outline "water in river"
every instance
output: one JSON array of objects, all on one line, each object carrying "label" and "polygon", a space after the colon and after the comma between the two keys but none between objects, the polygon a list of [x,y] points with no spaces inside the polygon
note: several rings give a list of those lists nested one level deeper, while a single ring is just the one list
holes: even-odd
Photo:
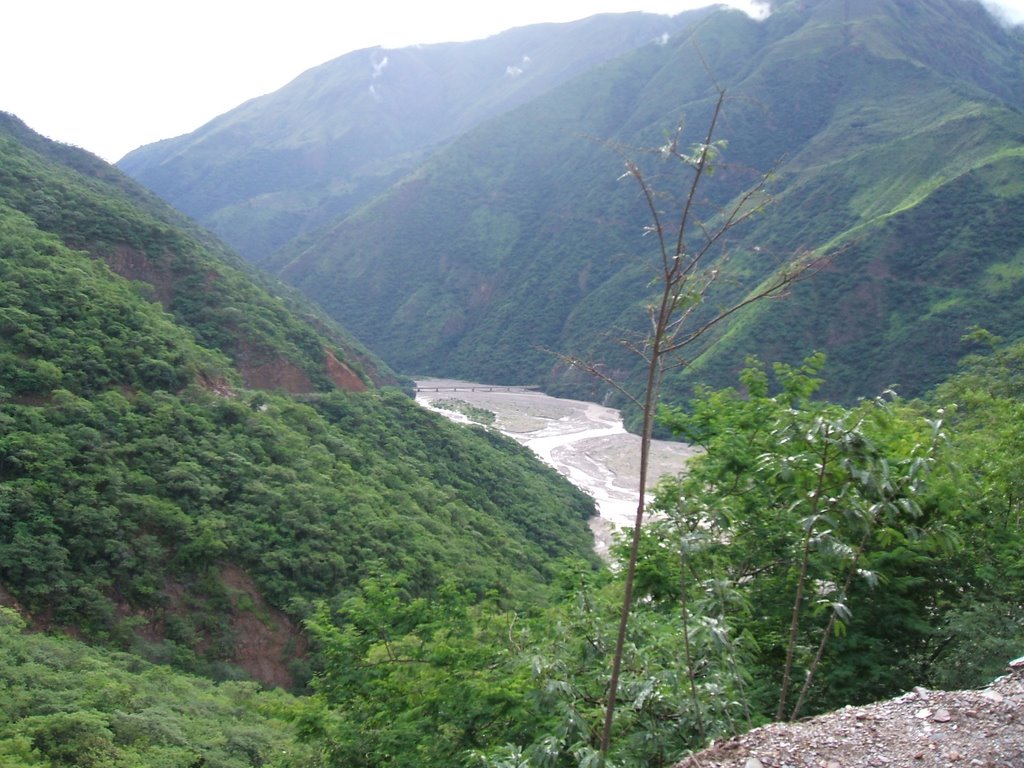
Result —
[{"label": "water in river", "polygon": [[[531,390],[496,387],[451,380],[426,379],[417,381],[417,401],[430,408],[435,401],[458,400],[495,414],[495,428],[532,449],[540,458],[594,498],[600,516],[591,522],[598,554],[606,555],[615,528],[632,526],[637,506],[640,438],[625,431],[620,414],[617,410],[589,402],[553,397]],[[666,441],[653,441],[648,486],[665,474],[678,472],[695,449],[681,443]],[[465,417],[448,409],[436,409],[455,420],[466,421]]]}]

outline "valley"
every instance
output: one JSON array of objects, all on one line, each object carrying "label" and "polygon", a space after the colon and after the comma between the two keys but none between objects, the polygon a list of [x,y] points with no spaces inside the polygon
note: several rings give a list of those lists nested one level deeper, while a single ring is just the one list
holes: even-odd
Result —
[{"label": "valley", "polygon": [[[712,7],[671,16],[620,13],[508,31],[480,41],[347,53],[185,135],[133,151],[117,165],[39,134],[15,115],[0,112],[0,690],[0,768],[187,768],[670,768],[710,744],[919,690],[986,686],[1024,651],[1024,30],[1005,26],[975,0],[771,0],[766,17]],[[635,519],[640,437],[653,427],[679,441],[654,441],[643,521],[625,548],[616,535]]]},{"label": "valley", "polygon": [[[811,256],[828,264],[781,301],[752,305],[692,346],[689,362],[666,375],[665,393],[680,400],[701,384],[728,386],[748,354],[795,364],[814,349],[827,352],[823,396],[848,404],[896,385],[904,396],[920,396],[955,370],[958,359],[979,349],[967,337],[974,325],[1013,339],[1024,326],[1020,263],[1024,245],[1024,157],[1019,150],[1024,129],[1024,40],[970,0],[774,0],[770,16],[758,21],[738,11],[691,12],[672,17],[601,16],[564,25],[516,30],[477,43],[388,52],[388,69],[373,79],[373,51],[354,52],[308,72],[279,91],[250,101],[186,136],[138,149],[119,161],[121,169],[226,239],[241,255],[301,290],[395,370],[486,382],[530,381],[551,392],[601,401],[615,393],[552,363],[548,349],[602,364],[621,381],[638,374],[638,359],[621,344],[643,334],[657,247],[644,233],[651,216],[635,183],[621,177],[624,162],[636,162],[653,186],[666,224],[674,223],[689,176],[685,164],[663,163],[657,150],[678,125],[684,151],[703,141],[718,87],[725,91],[712,175],[704,181],[694,219],[709,223],[766,177],[769,185],[749,202],[759,211],[709,248],[699,272],[721,274],[703,310],[741,300],[766,281]],[[513,53],[534,62],[521,78],[508,79],[503,62]],[[380,103],[365,92],[371,77]]]}]

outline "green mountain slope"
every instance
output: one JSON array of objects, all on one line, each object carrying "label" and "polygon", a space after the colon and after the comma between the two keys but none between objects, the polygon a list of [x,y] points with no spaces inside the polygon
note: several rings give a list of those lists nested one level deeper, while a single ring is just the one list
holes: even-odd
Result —
[{"label": "green mountain slope", "polygon": [[122,169],[213,230],[250,259],[261,260],[289,241],[366,202],[420,163],[428,151],[496,115],[504,113],[601,62],[696,22],[704,12],[689,12],[673,18],[643,13],[597,16],[574,23],[538,25],[516,29],[476,42],[419,46],[393,50],[374,48],[351,53],[304,73],[279,91],[250,101],[188,135],[142,147],[119,161]]},{"label": "green mountain slope", "polygon": [[68,637],[52,637],[26,630],[24,621],[8,608],[0,608],[0,677],[6,696],[0,711],[0,760],[4,765],[45,768],[58,765],[100,765],[112,768],[157,768],[169,766],[214,765],[224,768],[247,768],[254,765],[312,767],[322,764],[316,750],[298,743],[290,722],[278,713],[296,701],[282,691],[262,691],[255,682],[229,681],[220,684],[144,662],[138,656],[99,649]]},{"label": "green mountain slope", "polygon": [[[554,388],[567,380],[548,349],[601,361],[609,371],[628,376],[634,363],[617,342],[641,328],[650,275],[642,261],[650,254],[641,233],[648,220],[636,188],[616,181],[622,158],[594,137],[626,147],[655,147],[682,116],[691,141],[699,140],[715,95],[711,77],[728,93],[719,135],[729,141],[719,172],[702,189],[709,210],[724,204],[771,168],[774,201],[765,214],[732,235],[724,296],[740,297],[771,271],[805,250],[831,255],[830,264],[786,301],[765,304],[731,324],[728,342],[696,362],[693,372],[713,381],[728,381],[748,352],[796,362],[810,349],[824,349],[830,356],[828,395],[852,399],[898,383],[911,395],[934,384],[968,348],[958,340],[975,323],[1012,338],[1024,324],[1016,286],[1024,245],[1019,167],[1024,136],[1024,46],[1019,35],[1004,30],[978,5],[958,0],[781,2],[762,24],[736,12],[720,12],[667,45],[650,45],[590,72],[504,116],[465,134],[374,203],[338,222],[312,241],[292,243],[276,259],[285,275],[397,368],[496,381],[540,382]],[[681,184],[653,164],[648,172],[658,185]]]},{"label": "green mountain slope", "polygon": [[267,280],[205,232],[113,168],[85,152],[47,142],[10,115],[0,113],[0,204],[25,216],[41,231],[55,235],[66,248],[85,250],[104,261],[117,275],[149,285],[146,296],[156,299],[177,323],[190,329],[200,344],[229,355],[245,385],[298,392],[324,390],[339,386],[358,390],[373,384],[393,384],[399,381],[393,372],[306,301],[276,281]]},{"label": "green mountain slope", "polygon": [[[377,572],[405,573],[413,593],[426,597],[447,583],[473,594],[536,600],[559,557],[593,557],[587,519],[594,505],[512,441],[454,425],[422,409],[395,389],[377,389],[354,351],[334,343],[334,326],[317,327],[287,308],[299,299],[268,293],[198,230],[178,226],[175,213],[87,153],[46,142],[9,117],[0,145],[0,285],[0,600],[23,611],[36,627],[68,627],[87,639],[115,643],[157,660],[173,662],[218,676],[250,675],[283,686],[305,679],[306,641],[298,626],[315,601],[350,596],[361,578]],[[253,360],[270,359],[278,376],[261,389]],[[127,257],[140,268],[127,280],[106,265],[123,266]],[[361,378],[338,375],[346,359]]]}]

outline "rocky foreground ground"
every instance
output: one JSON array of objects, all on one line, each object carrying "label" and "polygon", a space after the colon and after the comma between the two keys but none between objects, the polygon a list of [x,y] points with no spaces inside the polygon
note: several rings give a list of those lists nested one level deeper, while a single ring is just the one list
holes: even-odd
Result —
[{"label": "rocky foreground ground", "polygon": [[1011,672],[983,690],[933,691],[917,688],[897,698],[860,707],[850,707],[799,722],[770,724],[716,745],[681,762],[679,768],[1024,768],[1024,658],[1012,663]]}]

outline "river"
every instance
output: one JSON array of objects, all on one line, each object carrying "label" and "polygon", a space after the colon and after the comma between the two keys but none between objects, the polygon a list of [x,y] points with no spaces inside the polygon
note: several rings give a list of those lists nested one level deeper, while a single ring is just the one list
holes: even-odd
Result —
[{"label": "river", "polygon": [[[494,428],[532,449],[541,459],[594,498],[599,515],[591,521],[597,553],[606,557],[615,529],[632,526],[637,507],[640,437],[626,432],[619,411],[590,402],[554,397],[536,391],[496,387],[489,391],[487,385],[444,379],[417,379],[417,402],[457,421],[467,422],[465,415],[434,405],[437,401],[460,401],[495,414]],[[679,442],[655,440],[652,445],[648,487],[665,474],[678,472],[695,449]]]}]

